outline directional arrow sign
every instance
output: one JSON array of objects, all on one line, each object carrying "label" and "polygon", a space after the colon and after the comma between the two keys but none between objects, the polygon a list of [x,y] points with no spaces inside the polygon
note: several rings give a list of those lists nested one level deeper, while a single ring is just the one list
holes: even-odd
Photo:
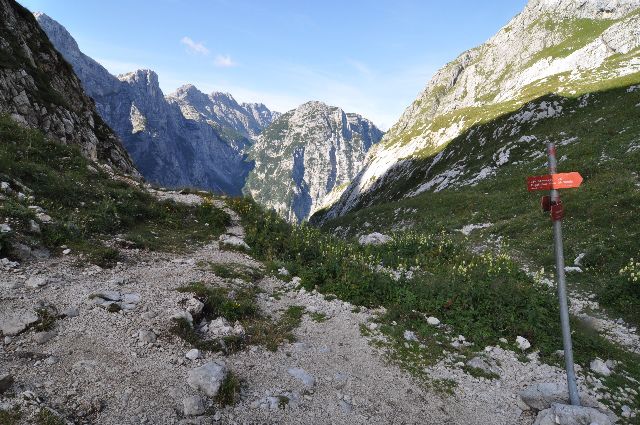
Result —
[{"label": "directional arrow sign", "polygon": [[572,172],[568,173],[561,173],[550,175],[537,176],[527,177],[527,185],[528,191],[533,191],[570,188],[576,188],[580,186],[583,180],[582,176],[577,172]]}]

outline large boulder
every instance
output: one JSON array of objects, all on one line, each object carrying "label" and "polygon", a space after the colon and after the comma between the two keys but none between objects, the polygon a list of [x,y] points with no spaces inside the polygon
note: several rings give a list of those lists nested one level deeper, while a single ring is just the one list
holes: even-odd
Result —
[{"label": "large boulder", "polygon": [[32,311],[28,311],[26,312],[20,312],[6,318],[0,319],[0,331],[6,336],[14,336],[26,330],[31,325],[36,323],[39,319],[38,315]]},{"label": "large boulder", "polygon": [[615,420],[611,418],[604,413],[594,408],[581,406],[577,406],[562,404],[553,404],[551,407],[540,412],[535,420],[534,425],[612,425]]},{"label": "large boulder", "polygon": [[391,241],[393,237],[376,232],[369,234],[360,236],[358,241],[360,245],[379,245],[387,243]]},{"label": "large boulder", "polygon": [[[540,383],[527,388],[519,393],[520,397],[525,404],[530,407],[537,410],[542,410],[550,408],[554,403],[569,403],[568,389],[566,384],[552,383]],[[581,404],[592,407],[597,407],[599,402],[583,395],[581,397]]]},{"label": "large boulder", "polygon": [[210,397],[215,397],[228,373],[228,370],[224,362],[218,361],[213,361],[205,364],[188,372],[187,382],[192,388],[200,391]]}]

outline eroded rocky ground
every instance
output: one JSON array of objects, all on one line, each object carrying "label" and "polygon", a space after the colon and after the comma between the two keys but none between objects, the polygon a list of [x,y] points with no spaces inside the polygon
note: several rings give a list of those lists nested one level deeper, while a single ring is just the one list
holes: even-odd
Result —
[{"label": "eroded rocky ground", "polygon": [[[476,365],[498,375],[499,379],[474,377],[462,370],[467,366],[450,356],[427,370],[433,381],[425,382],[388,360],[378,342],[385,340],[374,322],[380,312],[355,307],[345,302],[296,288],[296,278],[283,274],[256,279],[222,278],[209,265],[214,264],[231,265],[264,272],[264,266],[239,250],[228,248],[245,243],[237,215],[230,211],[234,220],[225,237],[184,255],[127,250],[123,262],[110,270],[80,263],[73,254],[21,265],[5,264],[0,272],[0,323],[5,335],[0,354],[0,408],[6,412],[21,411],[15,423],[49,423],[57,417],[69,423],[119,424],[414,424],[533,424],[538,410],[562,399],[555,393],[564,389],[563,370],[539,363],[534,352],[523,362],[523,354],[499,347],[488,347],[475,359]],[[198,322],[199,303],[191,293],[176,290],[193,282],[238,290],[256,287],[258,308],[275,322],[293,305],[305,308],[300,323],[292,332],[296,341],[283,341],[275,352],[262,345],[247,344],[240,351],[197,351],[174,333],[175,317],[196,317],[194,327],[211,330],[214,322]],[[240,396],[230,406],[221,406],[212,394],[221,390],[219,377],[198,375],[203,365],[210,371],[233,374],[240,383]],[[558,387],[544,390],[524,402],[518,392],[541,383],[556,383]],[[605,407],[597,402],[592,378],[579,382],[586,398],[593,406]],[[190,195],[181,201],[198,202],[197,197]],[[449,392],[433,382],[449,383]],[[417,343],[407,334],[407,344]]]}]

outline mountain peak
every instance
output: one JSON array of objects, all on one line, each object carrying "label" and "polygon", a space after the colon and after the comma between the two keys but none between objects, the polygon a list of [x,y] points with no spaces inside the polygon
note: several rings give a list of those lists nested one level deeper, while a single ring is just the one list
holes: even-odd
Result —
[{"label": "mountain peak", "polygon": [[73,52],[80,53],[79,47],[76,41],[66,29],[64,26],[43,12],[34,12],[33,14],[40,27],[43,29],[50,39],[56,38],[58,41],[57,49],[62,53]]},{"label": "mountain peak", "polygon": [[551,13],[557,18],[573,17],[578,18],[601,19],[617,19],[629,13],[640,6],[639,0],[587,0],[530,0],[525,9],[525,13]]}]

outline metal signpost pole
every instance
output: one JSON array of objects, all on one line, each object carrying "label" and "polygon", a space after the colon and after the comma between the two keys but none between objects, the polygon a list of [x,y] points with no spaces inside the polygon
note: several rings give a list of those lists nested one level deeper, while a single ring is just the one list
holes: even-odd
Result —
[{"label": "metal signpost pole", "polygon": [[[565,276],[562,234],[562,206],[558,190],[552,188],[550,192],[551,210],[553,224],[555,251],[557,276],[558,284],[558,295],[560,307],[560,315],[563,340],[564,354],[567,376],[570,403],[579,407],[580,403],[578,392],[574,367],[567,298]],[[548,162],[549,174],[553,176],[557,171],[556,150],[554,142],[549,142],[547,147],[548,151]]]}]

